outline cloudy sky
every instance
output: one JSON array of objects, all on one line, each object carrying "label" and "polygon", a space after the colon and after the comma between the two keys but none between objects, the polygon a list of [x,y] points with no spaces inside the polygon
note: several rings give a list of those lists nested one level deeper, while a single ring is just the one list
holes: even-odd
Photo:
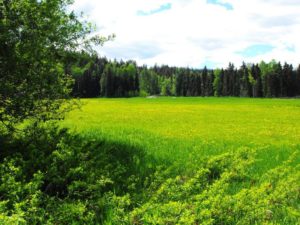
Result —
[{"label": "cloudy sky", "polygon": [[243,61],[256,63],[262,60],[269,61],[273,59],[290,62],[297,66],[300,62],[300,0],[75,0],[74,10],[78,12],[82,11],[88,19],[97,25],[97,32],[103,35],[116,34],[115,40],[98,49],[100,55],[112,59],[135,60],[140,64],[154,65],[155,63],[159,65],[163,64],[201,68],[206,64],[209,68],[224,67],[231,61],[238,67]]}]

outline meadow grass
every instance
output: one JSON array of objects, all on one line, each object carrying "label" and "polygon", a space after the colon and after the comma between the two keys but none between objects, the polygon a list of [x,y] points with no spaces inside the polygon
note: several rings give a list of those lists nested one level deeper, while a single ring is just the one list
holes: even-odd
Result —
[{"label": "meadow grass", "polygon": [[[146,151],[150,158],[160,163],[176,164],[180,172],[188,170],[202,158],[220,153],[237,151],[244,147],[258,149],[257,162],[253,168],[254,174],[258,174],[278,165],[288,158],[291,153],[300,149],[300,99],[261,99],[239,98],[208,98],[160,97],[155,98],[101,99],[89,99],[81,100],[83,104],[82,108],[70,113],[63,124],[83,136],[91,138],[104,138],[110,140],[118,141],[142,148]],[[149,160],[149,164],[154,163]]]},{"label": "meadow grass", "polygon": [[[82,108],[71,112],[62,124],[83,137],[83,140],[103,140],[123,146],[130,158],[130,149],[134,152],[133,156],[142,160],[130,160],[130,164],[134,164],[131,177],[123,177],[130,184],[120,196],[108,197],[108,209],[104,217],[103,224],[260,224],[296,224],[300,221],[299,206],[300,199],[299,190],[300,175],[299,171],[300,159],[300,101],[296,99],[266,99],[232,98],[159,97],[158,98],[98,99],[82,99]],[[107,145],[112,151],[112,157],[119,161],[118,155],[122,149],[114,153],[114,146]],[[140,157],[134,149],[143,150]]]},{"label": "meadow grass", "polygon": [[60,125],[70,129],[59,129],[58,124],[50,122],[43,124],[29,124],[24,129],[24,135],[20,134],[12,141],[9,136],[0,137],[0,142],[5,144],[1,156],[13,155],[4,159],[0,167],[0,193],[7,194],[9,201],[0,202],[0,224],[16,224],[16,221],[31,221],[30,224],[99,224],[110,225],[121,224],[150,225],[180,224],[184,225],[207,224],[300,224],[300,101],[296,99],[205,98],[184,98],[160,97],[155,98],[101,99],[83,99],[81,108],[71,111]]}]

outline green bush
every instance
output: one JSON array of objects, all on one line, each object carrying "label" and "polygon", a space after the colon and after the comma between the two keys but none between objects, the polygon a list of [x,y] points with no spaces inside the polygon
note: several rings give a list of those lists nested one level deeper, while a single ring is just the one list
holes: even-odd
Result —
[{"label": "green bush", "polygon": [[[5,148],[1,155],[0,172],[0,224],[138,224],[299,224],[300,186],[300,166],[297,162],[299,155],[297,151],[287,161],[259,176],[253,176],[253,171],[257,158],[257,151],[249,148],[240,148],[233,152],[229,152],[201,160],[187,173],[183,171],[179,173],[175,172],[178,165],[160,164],[147,156],[142,149],[121,143],[108,141],[100,138],[94,139],[73,134],[65,129],[60,129],[52,124],[27,127],[23,135],[18,135],[14,138],[2,137],[1,142]],[[151,168],[147,168],[146,160],[152,160]]]},{"label": "green bush", "polygon": [[60,129],[52,124],[31,127],[25,128],[25,133],[13,139],[2,140],[6,148],[1,160],[0,169],[0,224],[42,224],[46,223],[53,224],[86,224],[103,223],[106,217],[111,217],[112,210],[119,212],[118,220],[130,209],[126,206],[131,205],[129,196],[138,196],[139,192],[135,190],[144,183],[139,176],[140,170],[139,164],[144,161],[144,153],[140,149],[120,143],[109,142],[101,139],[95,140],[84,139],[71,133],[64,129]]},{"label": "green bush", "polygon": [[[227,153],[209,159],[207,163],[198,169],[193,176],[189,177],[179,176],[167,179],[160,186],[153,194],[151,198],[141,206],[134,209],[130,214],[131,223],[134,224],[269,224],[298,224],[300,216],[299,212],[300,192],[300,166],[293,167],[293,160],[288,161],[283,165],[270,171],[258,180],[252,180],[248,170],[255,161],[255,152],[247,149],[242,149],[237,152],[231,154]],[[232,183],[239,183],[245,186],[239,190],[232,190]]]}]

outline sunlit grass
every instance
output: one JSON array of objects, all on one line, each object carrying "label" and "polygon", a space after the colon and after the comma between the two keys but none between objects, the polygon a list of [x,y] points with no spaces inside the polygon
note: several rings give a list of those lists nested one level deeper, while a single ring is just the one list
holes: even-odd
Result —
[{"label": "sunlit grass", "polygon": [[300,100],[294,99],[258,99],[236,98],[181,98],[163,97],[150,99],[146,98],[114,99],[92,99],[82,100],[83,106],[80,110],[73,111],[68,116],[64,124],[82,135],[94,138],[102,138],[119,141],[143,148],[152,158],[162,163],[177,164],[179,170],[188,170],[202,158],[206,156],[227,152],[237,151],[241,148],[246,147],[258,150],[257,163],[253,169],[256,175],[283,162],[291,153],[300,149]]}]

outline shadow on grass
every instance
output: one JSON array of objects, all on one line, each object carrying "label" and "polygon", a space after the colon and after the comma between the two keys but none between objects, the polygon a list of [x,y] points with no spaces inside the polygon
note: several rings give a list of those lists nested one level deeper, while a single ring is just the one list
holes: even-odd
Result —
[{"label": "shadow on grass", "polygon": [[30,181],[35,173],[39,171],[43,174],[43,184],[40,190],[46,195],[62,199],[66,198],[77,199],[95,199],[100,198],[107,192],[112,192],[116,195],[121,195],[139,193],[139,189],[143,188],[145,179],[154,172],[152,168],[147,168],[146,158],[146,154],[144,150],[124,143],[118,142],[108,141],[100,137],[96,139],[92,138],[83,137],[77,134],[71,133],[66,129],[61,129],[54,125],[32,126],[27,128],[23,134],[19,134],[14,137],[3,135],[0,138],[1,149],[0,158],[1,162],[4,158],[19,156],[23,159],[22,168],[25,180]]}]

